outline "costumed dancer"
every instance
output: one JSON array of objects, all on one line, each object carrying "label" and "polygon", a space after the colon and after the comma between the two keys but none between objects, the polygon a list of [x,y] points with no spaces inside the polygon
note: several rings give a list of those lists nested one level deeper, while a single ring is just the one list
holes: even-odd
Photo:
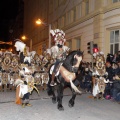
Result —
[{"label": "costumed dancer", "polygon": [[96,52],[98,53],[94,53],[93,55],[96,65],[94,66],[94,70],[92,74],[93,78],[92,82],[93,80],[93,88],[92,93],[94,97],[94,98],[98,98],[100,93],[101,93],[101,99],[103,99],[104,90],[105,90],[106,83],[110,82],[108,81],[110,80],[106,79],[108,75],[107,71],[106,73],[105,61],[105,57],[103,52]]},{"label": "costumed dancer", "polygon": [[51,49],[51,56],[55,59],[55,63],[54,68],[52,74],[52,79],[50,85],[53,86],[55,85],[54,78],[55,80],[55,75],[57,72],[59,67],[59,63],[63,61],[64,60],[66,56],[66,52],[70,51],[68,50],[70,49],[66,46],[64,44],[66,40],[65,38],[65,34],[62,30],[56,29],[55,30],[51,30],[50,32],[54,39],[55,43],[55,45],[49,49]]},{"label": "costumed dancer", "polygon": [[[29,103],[29,99],[30,93],[34,90],[32,89],[36,89],[38,93],[39,93],[38,89],[35,86],[34,79],[32,75],[30,75],[34,72],[31,69],[30,70],[28,65],[26,65],[25,57],[24,55],[28,54],[26,50],[26,43],[25,45],[22,41],[18,40],[20,41],[16,41],[15,45],[16,49],[16,51],[19,51],[20,53],[20,62],[21,62],[19,74],[20,78],[16,79],[15,83],[16,89],[16,99],[15,103],[18,104],[22,104],[22,107],[25,107],[25,105],[30,106],[32,105],[30,104]],[[30,59],[28,59],[29,64],[30,63]]]},{"label": "costumed dancer", "polygon": [[[37,88],[35,86],[34,79],[32,75],[30,75],[30,72],[25,66],[25,71],[21,70],[20,72],[21,76],[24,76],[24,79],[23,80],[20,78],[15,81],[16,91],[16,98],[15,103],[18,104],[22,104],[22,107],[29,106],[31,106],[30,102],[29,104],[29,99],[30,95],[34,88],[38,93],[39,95],[39,92]],[[28,72],[28,70],[29,71],[29,75]]]},{"label": "costumed dancer", "polygon": [[[15,83],[15,85],[17,85],[17,87],[16,87],[16,101],[15,101],[16,104],[22,104],[22,107],[25,107],[26,104],[27,106],[31,106],[31,104],[29,103],[29,96],[30,96],[30,92],[28,91],[28,86],[26,81],[22,81],[23,80],[17,79]],[[17,84],[18,84],[18,85]],[[26,101],[25,101],[26,100]]]}]

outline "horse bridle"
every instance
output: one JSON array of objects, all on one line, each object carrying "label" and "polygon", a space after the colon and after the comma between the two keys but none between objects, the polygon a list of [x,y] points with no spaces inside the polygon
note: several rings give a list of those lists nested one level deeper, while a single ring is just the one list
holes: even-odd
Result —
[{"label": "horse bridle", "polygon": [[72,72],[76,73],[78,71],[79,67],[76,67],[72,66]]}]

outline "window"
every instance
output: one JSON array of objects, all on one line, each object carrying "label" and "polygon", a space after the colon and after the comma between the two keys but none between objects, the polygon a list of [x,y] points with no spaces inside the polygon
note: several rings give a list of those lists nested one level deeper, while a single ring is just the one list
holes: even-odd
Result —
[{"label": "window", "polygon": [[61,5],[64,1],[65,0],[59,0],[59,5]]},{"label": "window", "polygon": [[70,22],[71,24],[74,20],[74,9],[70,11]]},{"label": "window", "polygon": [[86,11],[85,9],[86,15],[89,13],[89,0],[86,1],[86,7],[85,5]]},{"label": "window", "polygon": [[80,39],[77,39],[76,42],[76,49],[78,49],[79,51],[80,47]]},{"label": "window", "polygon": [[71,50],[72,48],[72,40],[69,40],[68,42],[67,40],[68,46]]},{"label": "window", "polygon": [[65,20],[64,15],[61,19],[61,28],[64,27]]},{"label": "window", "polygon": [[58,21],[54,21],[51,26],[52,26],[52,29],[57,29],[58,27]]},{"label": "window", "polygon": [[49,3],[49,13],[52,13],[53,11],[53,0],[50,0]]},{"label": "window", "polygon": [[56,10],[58,7],[58,0],[54,0],[55,8]]},{"label": "window", "polygon": [[113,3],[120,2],[120,0],[112,0]]},{"label": "window", "polygon": [[110,34],[110,53],[113,54],[117,53],[120,49],[120,30],[113,30],[115,31],[111,31]]},{"label": "window", "polygon": [[70,24],[70,23],[74,22],[74,18],[75,20],[74,16],[74,12],[75,12],[73,8],[71,11],[67,12],[66,17],[66,25]]},{"label": "window", "polygon": [[76,19],[79,19],[81,16],[81,4],[80,4],[76,6]]},{"label": "window", "polygon": [[66,24],[67,26],[70,22],[70,12],[67,12],[66,17]]}]

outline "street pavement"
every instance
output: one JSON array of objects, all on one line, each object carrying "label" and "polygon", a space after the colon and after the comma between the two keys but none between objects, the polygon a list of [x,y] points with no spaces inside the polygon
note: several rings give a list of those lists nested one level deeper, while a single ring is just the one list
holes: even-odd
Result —
[{"label": "street pavement", "polygon": [[77,95],[74,107],[70,108],[69,109],[68,102],[71,97],[71,93],[69,89],[65,89],[64,94],[63,101],[64,111],[59,111],[57,108],[57,104],[53,104],[51,99],[52,98],[48,96],[46,91],[40,91],[40,95],[39,97],[35,91],[34,91],[30,97],[30,102],[32,105],[32,107],[27,107],[23,108],[19,105],[15,104],[15,91],[11,92],[0,92],[0,120],[120,120],[120,104],[113,102],[112,102],[109,100],[99,100],[95,101],[90,93],[85,93],[81,95]]}]

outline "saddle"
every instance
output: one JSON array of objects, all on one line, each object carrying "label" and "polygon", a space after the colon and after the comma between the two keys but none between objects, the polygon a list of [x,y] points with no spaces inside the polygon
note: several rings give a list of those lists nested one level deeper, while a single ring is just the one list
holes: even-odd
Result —
[{"label": "saddle", "polygon": [[66,82],[70,82],[71,79],[72,81],[76,78],[76,74],[72,72],[70,72],[62,66],[61,65],[59,71]]},{"label": "saddle", "polygon": [[[62,63],[61,63],[58,65],[58,69],[56,74],[54,75],[57,76],[58,76],[60,72],[62,76],[66,82],[70,82],[70,78],[72,81],[76,78],[76,74],[72,72],[70,72],[62,66]],[[54,67],[54,65],[53,65],[50,70],[50,74],[52,74]]]}]

